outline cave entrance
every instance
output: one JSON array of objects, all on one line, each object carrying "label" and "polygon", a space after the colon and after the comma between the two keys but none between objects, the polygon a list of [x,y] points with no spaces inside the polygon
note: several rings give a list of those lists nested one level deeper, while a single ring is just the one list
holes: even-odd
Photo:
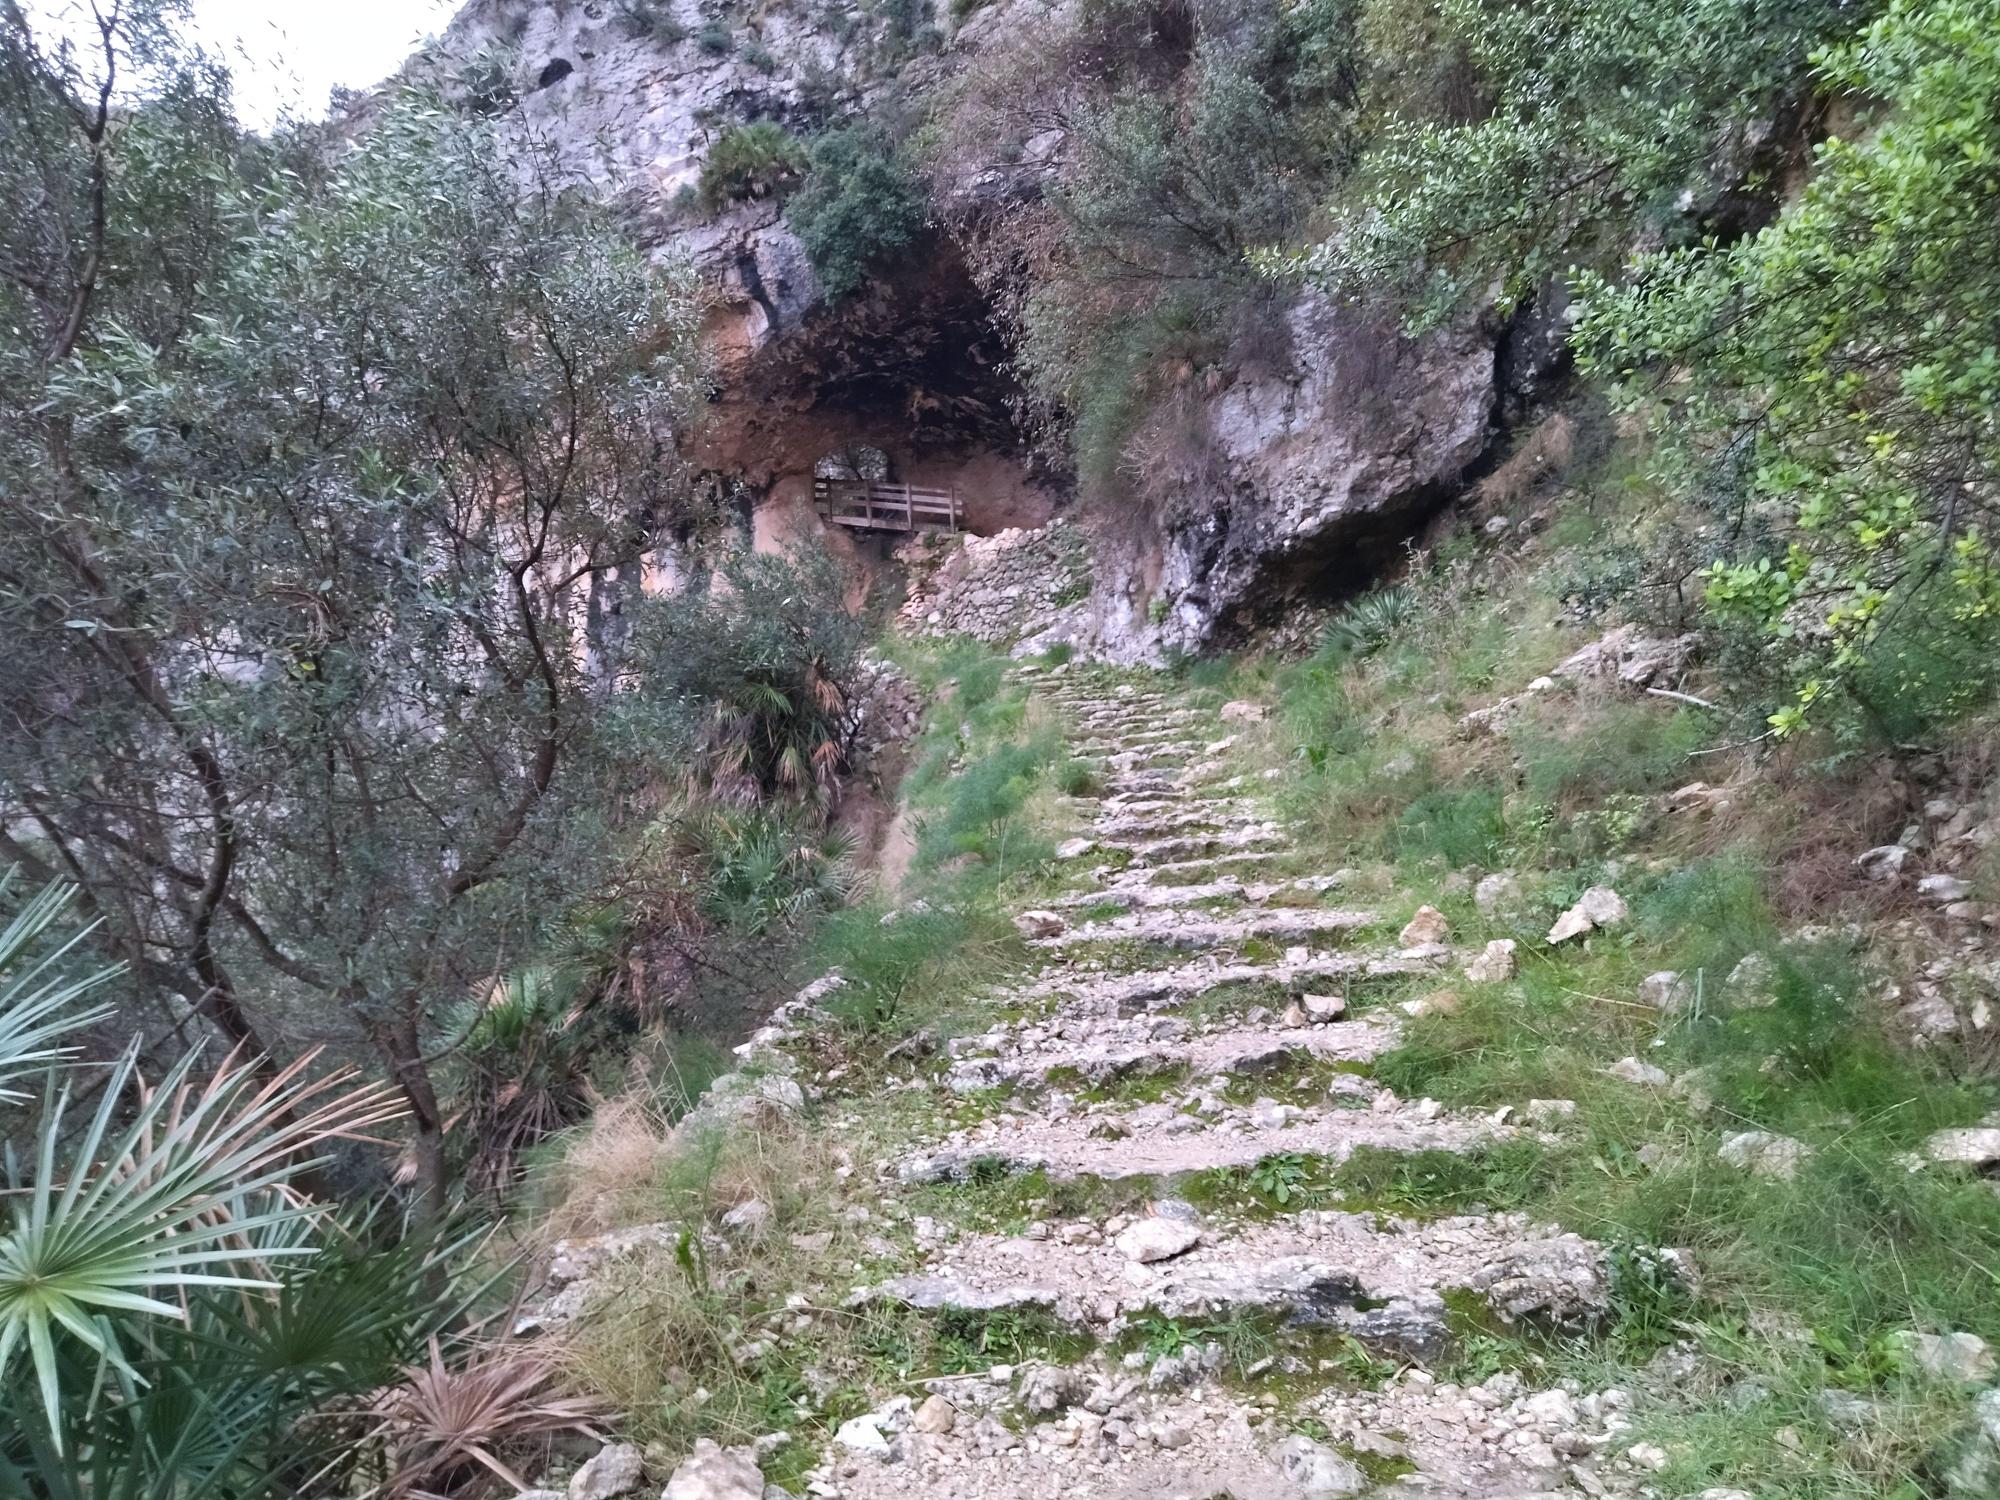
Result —
[{"label": "cave entrance", "polygon": [[848,297],[816,308],[776,336],[764,336],[712,407],[698,450],[702,466],[739,480],[759,508],[786,512],[785,530],[817,514],[852,538],[932,530],[980,535],[1045,524],[1068,499],[1067,475],[1051,472],[1017,417],[1024,401],[991,307],[951,241],[939,240],[914,251],[906,265]]}]

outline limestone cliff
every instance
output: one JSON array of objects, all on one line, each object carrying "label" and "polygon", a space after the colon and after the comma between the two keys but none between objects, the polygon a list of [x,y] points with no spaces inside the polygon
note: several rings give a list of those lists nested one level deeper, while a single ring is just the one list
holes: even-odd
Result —
[{"label": "limestone cliff", "polygon": [[[552,142],[566,168],[621,203],[649,255],[692,260],[713,290],[707,325],[716,360],[716,393],[694,457],[749,497],[759,540],[802,537],[844,549],[849,539],[824,537],[810,509],[811,474],[827,456],[862,445],[883,451],[897,479],[959,486],[975,533],[1039,527],[1074,502],[1073,486],[1017,427],[1018,393],[990,306],[953,240],[995,205],[1033,197],[1064,162],[1063,130],[993,141],[932,181],[939,221],[903,266],[844,299],[829,299],[778,203],[767,197],[707,212],[695,192],[707,154],[729,128],[768,119],[802,136],[857,115],[919,119],[985,51],[1056,21],[1065,7],[1042,0],[997,0],[944,31],[885,6],[766,7],[727,15],[685,0],[472,0],[413,68],[518,107],[507,116]],[[1490,443],[1499,401],[1495,334],[1475,323],[1412,341],[1388,319],[1305,295],[1290,301],[1189,399],[1199,458],[1162,463],[1149,504],[1122,514],[1081,509],[1096,585],[1083,600],[1065,575],[1062,608],[1009,635],[1070,639],[1084,651],[1130,661],[1201,646],[1231,624],[1264,615],[1292,593],[1317,595],[1364,582],[1454,491]],[[984,563],[968,557],[950,575],[977,578]]]}]

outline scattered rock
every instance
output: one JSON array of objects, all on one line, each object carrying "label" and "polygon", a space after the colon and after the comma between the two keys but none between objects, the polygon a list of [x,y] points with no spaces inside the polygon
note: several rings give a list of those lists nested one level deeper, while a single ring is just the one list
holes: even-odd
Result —
[{"label": "scattered rock", "polygon": [[1655,1472],[1665,1469],[1670,1457],[1664,1449],[1654,1444],[1641,1443],[1633,1445],[1626,1450],[1626,1457],[1636,1467],[1644,1471]]},{"label": "scattered rock", "polygon": [[709,1438],[696,1439],[692,1454],[675,1470],[660,1500],[761,1500],[765,1492],[762,1473],[750,1450],[739,1448],[725,1449]]},{"label": "scattered rock", "polygon": [[1987,1500],[2000,1491],[2000,1388],[1984,1392],[1974,1401],[1971,1428],[1962,1440],[1959,1455],[1946,1474],[1947,1490],[1954,1500]]},{"label": "scattered rock", "polygon": [[1585,891],[1577,903],[1559,917],[1548,934],[1548,942],[1558,943],[1597,929],[1619,926],[1629,918],[1629,908],[1617,892],[1608,886],[1594,886]]},{"label": "scattered rock", "polygon": [[1468,981],[1476,983],[1495,983],[1513,978],[1517,970],[1516,952],[1517,943],[1510,939],[1497,939],[1488,942],[1482,952],[1468,963],[1463,970],[1464,976]]},{"label": "scattered rock", "polygon": [[913,1417],[912,1425],[915,1431],[929,1435],[941,1435],[952,1430],[957,1416],[956,1408],[942,1394],[932,1394],[917,1407]]},{"label": "scattered rock", "polygon": [[1665,1071],[1634,1056],[1628,1056],[1619,1060],[1604,1071],[1611,1077],[1632,1084],[1653,1087],[1664,1087],[1671,1081]]},{"label": "scattered rock", "polygon": [[1344,996],[1335,994],[1307,994],[1302,997],[1302,1006],[1309,1019],[1323,1023],[1338,1020],[1346,1011],[1346,1001]]},{"label": "scattered rock", "polygon": [[607,1444],[580,1467],[571,1478],[567,1492],[569,1500],[609,1500],[631,1493],[639,1487],[644,1475],[644,1460],[641,1448],[629,1443]]},{"label": "scattered rock", "polygon": [[1400,1004],[1400,1009],[1411,1018],[1420,1019],[1428,1016],[1456,1014],[1461,1002],[1457,992],[1450,990],[1441,990]]},{"label": "scattered rock", "polygon": [[1056,912],[1045,910],[1030,910],[1014,915],[1013,924],[1018,933],[1025,939],[1032,940],[1051,938],[1061,934],[1068,928],[1065,919]]},{"label": "scattered rock", "polygon": [[1726,994],[1733,1004],[1742,1008],[1763,1008],[1775,1003],[1774,987],[1778,976],[1777,964],[1766,954],[1754,952],[1747,955],[1732,968],[1725,981]]},{"label": "scattered rock", "polygon": [[1196,1225],[1176,1219],[1152,1217],[1137,1222],[1115,1237],[1114,1246],[1130,1260],[1143,1265],[1170,1259],[1185,1253],[1200,1242],[1203,1231]]},{"label": "scattered rock", "polygon": [[1272,1453],[1273,1460],[1286,1478],[1298,1487],[1303,1500],[1340,1500],[1360,1493],[1367,1488],[1367,1478],[1358,1466],[1304,1434],[1294,1434],[1278,1443]]},{"label": "scattered rock", "polygon": [[753,1197],[733,1207],[723,1215],[720,1222],[723,1228],[741,1234],[754,1237],[761,1234],[769,1227],[773,1212],[768,1204]]},{"label": "scattered rock", "polygon": [[1638,997],[1641,1002],[1667,1013],[1677,1013],[1687,1008],[1694,1000],[1694,986],[1676,971],[1658,971],[1645,977],[1639,985]]},{"label": "scattered rock", "polygon": [[1098,842],[1094,839],[1078,837],[1066,841],[1058,846],[1055,852],[1055,857],[1060,860],[1074,860],[1089,854],[1098,849]]},{"label": "scattered rock", "polygon": [[868,1413],[845,1421],[835,1432],[834,1441],[837,1446],[853,1452],[885,1457],[891,1450],[890,1437],[883,1431],[876,1413]]},{"label": "scattered rock", "polygon": [[1524,1110],[1524,1114],[1529,1123],[1542,1128],[1548,1128],[1575,1117],[1578,1106],[1573,1099],[1530,1099]]},{"label": "scattered rock", "polygon": [[1581,648],[1551,670],[1550,675],[1558,679],[1611,679],[1626,687],[1642,688],[1662,677],[1676,676],[1686,665],[1700,640],[1693,633],[1675,637],[1654,637],[1643,634],[1637,626],[1625,625],[1612,629],[1596,641]]},{"label": "scattered rock", "polygon": [[1938,905],[1947,905],[1965,900],[1971,893],[1972,887],[1968,882],[1955,875],[1943,873],[1934,873],[1919,880],[1917,889],[1920,896]]},{"label": "scattered rock", "polygon": [[1485,1296],[1489,1304],[1506,1322],[1533,1320],[1560,1329],[1580,1329],[1600,1317],[1609,1303],[1609,1282],[1601,1249],[1575,1234],[1519,1242],[1470,1278],[1470,1286]]},{"label": "scattered rock", "polygon": [[1870,849],[1855,858],[1854,865],[1867,878],[1878,881],[1889,881],[1898,879],[1912,852],[1905,845],[1889,844]]},{"label": "scattered rock", "polygon": [[1941,1335],[1908,1332],[1898,1336],[1898,1342],[1919,1369],[1937,1378],[1971,1384],[1982,1384],[1992,1380],[1996,1371],[1995,1355],[1985,1340],[1969,1332],[1953,1332]]},{"label": "scattered rock", "polygon": [[1399,934],[1399,944],[1406,949],[1420,948],[1444,943],[1449,937],[1449,926],[1445,917],[1433,906],[1423,905]]},{"label": "scattered rock", "polygon": [[1086,1374],[1079,1369],[1044,1363],[1035,1363],[1022,1367],[1016,1394],[1019,1404],[1030,1413],[1046,1415],[1065,1410],[1083,1401],[1088,1392],[1090,1382]]},{"label": "scattered rock", "polygon": [[1697,781],[1677,789],[1668,795],[1665,806],[1670,813],[1693,813],[1705,815],[1728,810],[1732,800],[1728,791]]},{"label": "scattered rock", "polygon": [[1793,1138],[1769,1132],[1749,1131],[1730,1135],[1718,1148],[1717,1155],[1724,1163],[1757,1176],[1789,1181],[1795,1178],[1800,1167],[1813,1153],[1808,1145]]},{"label": "scattered rock", "polygon": [[1931,1161],[1943,1164],[1969,1165],[1984,1170],[2000,1164],[2000,1127],[1981,1127],[1940,1130],[1928,1138],[1923,1151]]},{"label": "scattered rock", "polygon": [[1253,723],[1263,721],[1267,715],[1267,709],[1262,705],[1244,700],[1236,700],[1224,704],[1220,711],[1220,717],[1224,723]]},{"label": "scattered rock", "polygon": [[1517,910],[1521,904],[1523,897],[1519,879],[1511,872],[1503,871],[1487,875],[1479,880],[1474,887],[1473,896],[1476,907],[1483,914],[1491,915]]}]

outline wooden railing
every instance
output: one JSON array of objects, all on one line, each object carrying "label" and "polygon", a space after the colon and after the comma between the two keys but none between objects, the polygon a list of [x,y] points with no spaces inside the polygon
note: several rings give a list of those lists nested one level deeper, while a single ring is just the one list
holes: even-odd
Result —
[{"label": "wooden railing", "polygon": [[901,483],[816,479],[814,489],[815,509],[830,524],[853,528],[906,531],[935,530],[959,531],[963,513],[957,489],[937,489]]}]

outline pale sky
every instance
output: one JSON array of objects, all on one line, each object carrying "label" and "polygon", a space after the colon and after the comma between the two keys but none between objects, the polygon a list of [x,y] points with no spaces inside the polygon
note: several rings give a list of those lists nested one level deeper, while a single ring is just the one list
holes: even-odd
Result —
[{"label": "pale sky", "polygon": [[226,57],[233,72],[238,113],[247,125],[269,126],[282,109],[316,118],[323,114],[333,86],[363,87],[378,82],[395,70],[423,38],[442,29],[462,0],[192,0],[203,41]]},{"label": "pale sky", "polygon": [[[200,41],[226,60],[232,71],[238,115],[247,126],[266,128],[283,112],[311,118],[323,117],[332,86],[364,87],[385,79],[415,48],[419,41],[440,31],[463,0],[191,0]],[[29,10],[49,17],[75,16],[82,0],[31,0]]]}]

